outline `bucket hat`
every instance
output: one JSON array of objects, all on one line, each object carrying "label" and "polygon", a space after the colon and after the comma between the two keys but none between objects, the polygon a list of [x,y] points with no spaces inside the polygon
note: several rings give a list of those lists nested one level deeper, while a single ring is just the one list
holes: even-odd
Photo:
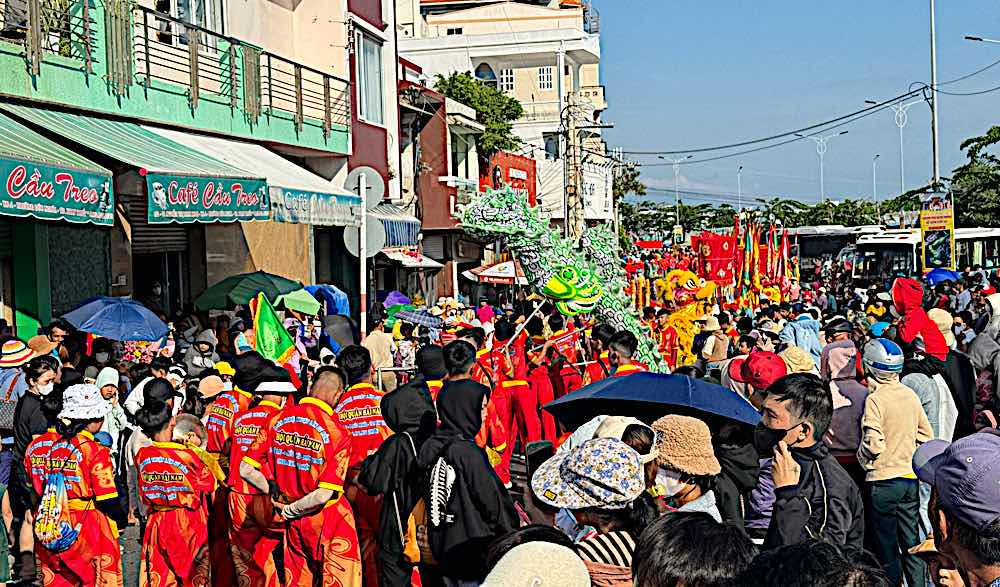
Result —
[{"label": "bucket hat", "polygon": [[0,349],[0,368],[10,368],[22,366],[35,356],[35,352],[22,341],[17,339],[13,339],[4,343]]},{"label": "bucket hat", "polygon": [[75,384],[66,389],[63,396],[63,407],[58,417],[62,419],[79,420],[91,420],[103,418],[111,411],[111,404],[102,396],[98,387],[92,384]]},{"label": "bucket hat", "polygon": [[619,440],[608,438],[595,438],[566,453],[559,453],[544,462],[534,474],[531,481],[532,491],[544,502],[554,507],[574,510],[596,507],[606,509],[624,509],[645,490],[644,470],[638,452]]},{"label": "bucket hat", "polygon": [[694,476],[711,476],[721,473],[721,466],[714,453],[710,430],[705,422],[693,417],[670,414],[662,417],[653,423],[652,427],[657,436],[658,456],[657,461],[660,466]]}]

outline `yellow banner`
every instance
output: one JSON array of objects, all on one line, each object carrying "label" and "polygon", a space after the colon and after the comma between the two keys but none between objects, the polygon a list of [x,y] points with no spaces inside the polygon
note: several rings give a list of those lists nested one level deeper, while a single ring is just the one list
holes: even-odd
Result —
[{"label": "yellow banner", "polygon": [[922,255],[922,264],[924,272],[937,268],[956,270],[956,261],[954,231],[954,210],[950,193],[942,192],[932,192],[923,195],[920,216]]}]

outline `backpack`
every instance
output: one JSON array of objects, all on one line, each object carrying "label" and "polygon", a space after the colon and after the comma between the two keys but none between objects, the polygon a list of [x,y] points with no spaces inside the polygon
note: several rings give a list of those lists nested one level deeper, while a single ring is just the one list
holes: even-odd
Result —
[{"label": "backpack", "polygon": [[[40,544],[52,553],[60,553],[66,551],[74,544],[78,537],[82,526],[82,520],[74,526],[71,521],[70,514],[69,502],[64,471],[65,466],[48,474],[35,518],[34,525],[34,532]],[[50,458],[54,445],[49,452]]]}]

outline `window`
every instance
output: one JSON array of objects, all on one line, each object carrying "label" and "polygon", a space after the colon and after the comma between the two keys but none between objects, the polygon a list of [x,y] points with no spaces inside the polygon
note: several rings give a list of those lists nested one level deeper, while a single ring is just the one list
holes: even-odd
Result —
[{"label": "window", "polygon": [[514,69],[501,69],[499,79],[499,90],[505,92],[514,92]]},{"label": "window", "polygon": [[497,87],[497,78],[492,68],[487,63],[482,63],[476,67],[474,74],[476,78],[485,84],[495,88]]},{"label": "window", "polygon": [[457,27],[453,28],[447,28],[446,31],[446,35],[449,36],[458,35],[462,35],[463,33],[463,28],[461,27]]},{"label": "window", "polygon": [[[224,33],[222,0],[157,0],[155,7],[157,11],[169,14],[182,21],[220,34]],[[177,32],[173,31],[174,23],[162,20],[158,22],[160,32],[160,41],[183,45],[188,45],[188,35],[194,32],[182,27]],[[210,35],[202,35],[200,39],[201,44],[210,47],[215,48],[217,44],[217,38]]]},{"label": "window", "polygon": [[373,38],[359,31],[356,45],[358,110],[359,117],[367,122],[378,124],[384,124],[382,43]]},{"label": "window", "polygon": [[469,146],[464,136],[455,133],[451,133],[451,175],[457,177],[465,179],[470,179],[469,159]]},{"label": "window", "polygon": [[554,69],[552,66],[538,67],[538,82],[539,90],[553,90]]},{"label": "window", "polygon": [[560,151],[560,142],[558,133],[543,133],[543,138],[545,147],[546,159],[551,160],[558,160]]}]

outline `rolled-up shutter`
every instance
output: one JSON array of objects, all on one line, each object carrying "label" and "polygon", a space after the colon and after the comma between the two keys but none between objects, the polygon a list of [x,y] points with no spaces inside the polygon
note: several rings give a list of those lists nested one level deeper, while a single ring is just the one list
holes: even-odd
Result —
[{"label": "rolled-up shutter", "polygon": [[132,254],[142,254],[168,252],[186,251],[188,247],[187,225],[177,223],[149,224],[147,220],[148,210],[148,199],[144,196],[128,196],[128,214],[132,230]]}]

